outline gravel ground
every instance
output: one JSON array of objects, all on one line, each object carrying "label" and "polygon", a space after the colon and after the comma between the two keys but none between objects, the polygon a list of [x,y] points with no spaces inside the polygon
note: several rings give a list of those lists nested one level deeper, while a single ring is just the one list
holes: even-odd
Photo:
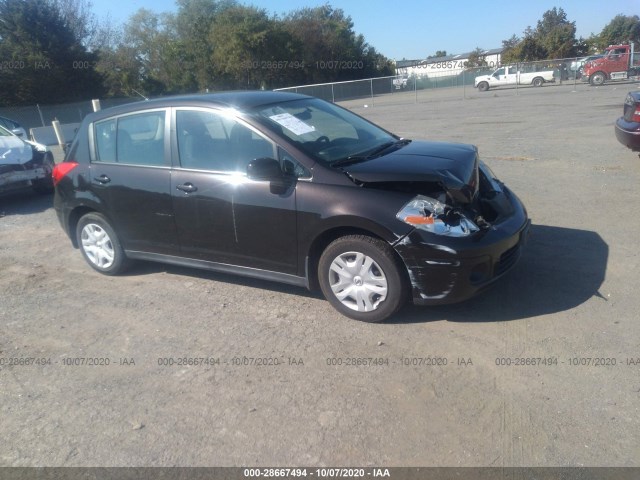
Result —
[{"label": "gravel ground", "polygon": [[163,265],[140,263],[123,277],[105,277],[89,268],[59,227],[50,199],[27,192],[0,197],[0,466],[375,466],[640,466],[640,360],[638,222],[640,159],[615,141],[613,126],[631,83],[594,87],[571,85],[485,92],[453,90],[408,93],[343,104],[404,137],[475,143],[487,163],[523,200],[533,221],[531,240],[517,268],[485,294],[458,305],[429,308],[407,307],[386,324],[364,324],[340,316],[316,293],[273,283]]}]

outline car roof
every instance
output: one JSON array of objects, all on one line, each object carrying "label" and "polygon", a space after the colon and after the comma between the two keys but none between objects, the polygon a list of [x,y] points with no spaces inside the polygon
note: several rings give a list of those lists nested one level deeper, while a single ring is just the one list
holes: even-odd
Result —
[{"label": "car roof", "polygon": [[182,106],[199,107],[213,106],[235,108],[240,110],[251,109],[263,105],[312,98],[308,96],[294,93],[270,91],[231,91],[217,93],[182,95],[165,97],[131,103],[109,108],[91,114],[87,117],[92,121],[112,116],[150,109]]}]

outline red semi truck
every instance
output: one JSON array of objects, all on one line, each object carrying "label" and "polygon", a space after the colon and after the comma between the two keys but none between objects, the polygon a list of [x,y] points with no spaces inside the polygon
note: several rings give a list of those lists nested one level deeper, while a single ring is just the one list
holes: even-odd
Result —
[{"label": "red semi truck", "polygon": [[596,86],[602,85],[607,81],[623,80],[635,77],[640,76],[640,54],[634,52],[634,43],[629,44],[613,45],[606,48],[603,57],[586,63],[583,68],[583,75],[582,80]]}]

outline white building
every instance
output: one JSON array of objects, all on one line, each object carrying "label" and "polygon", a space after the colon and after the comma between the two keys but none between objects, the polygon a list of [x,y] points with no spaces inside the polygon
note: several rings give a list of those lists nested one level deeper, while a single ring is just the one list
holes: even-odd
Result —
[{"label": "white building", "polygon": [[[465,54],[451,55],[443,57],[432,58],[421,60],[402,60],[396,61],[396,75],[406,78],[415,76],[418,78],[432,78],[451,77],[459,75],[464,71],[467,66],[468,60],[473,52],[463,53]],[[501,66],[501,55],[503,48],[498,49],[484,50],[481,55],[487,63],[487,69],[493,69]]]}]

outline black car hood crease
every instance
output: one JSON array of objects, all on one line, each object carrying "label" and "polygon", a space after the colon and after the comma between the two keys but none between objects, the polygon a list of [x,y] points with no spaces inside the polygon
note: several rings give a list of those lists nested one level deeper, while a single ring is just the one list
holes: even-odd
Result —
[{"label": "black car hood crease", "polygon": [[362,162],[342,167],[345,172],[356,181],[365,183],[409,181],[420,182],[432,182],[441,184],[455,200],[461,203],[470,203],[477,188],[478,166],[477,150],[473,145],[438,142],[415,141],[403,147],[385,155]]}]

